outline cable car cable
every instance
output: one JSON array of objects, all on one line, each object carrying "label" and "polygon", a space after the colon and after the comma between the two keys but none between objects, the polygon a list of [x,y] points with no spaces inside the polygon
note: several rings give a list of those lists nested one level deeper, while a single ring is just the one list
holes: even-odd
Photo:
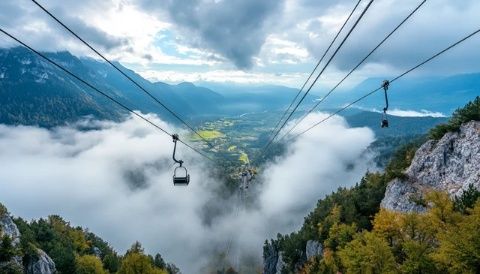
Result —
[{"label": "cable car cable", "polygon": [[330,50],[336,40],[354,13],[361,2],[363,0],[359,0],[354,7],[341,27],[338,31],[328,47],[323,54],[320,59],[317,63],[313,70],[310,74],[307,79],[297,93],[288,107],[284,112],[279,120],[273,129],[269,134],[269,138],[272,136],[291,108],[296,101],[298,97],[301,93],[323,60],[326,55]]},{"label": "cable car cable", "polygon": [[[6,31],[0,27],[0,32],[1,32],[23,46],[50,63],[67,74],[100,94],[113,102],[117,105],[153,126],[164,133],[170,136],[174,136],[172,134],[147,118],[140,114],[139,114],[132,109],[125,105],[106,93],[100,90],[80,77],[73,73],[69,70],[51,59],[42,53],[34,49],[22,41]],[[202,156],[212,161],[214,161],[213,159],[187,143],[181,140],[178,141]]]},{"label": "cable car cable", "polygon": [[355,67],[351,69],[349,73],[342,79],[324,96],[306,113],[279,139],[279,141],[283,140],[287,136],[311,113],[329,96],[356,70],[379,48],[407,21],[425,4],[427,0],[423,0],[408,16],[389,33],[383,40],[364,57]]},{"label": "cable car cable", "polygon": [[208,144],[211,149],[215,147],[207,140],[197,131],[183,119],[172,110],[163,103],[136,81],[131,77],[124,72],[116,65],[108,59],[82,38],[49,11],[35,0],[30,0],[35,4],[52,18],[74,36],[114,68],[142,91],[161,106],[182,123],[190,130],[198,136],[207,144]]},{"label": "cable car cable", "polygon": [[357,19],[355,23],[351,28],[344,38],[340,44],[336,49],[319,74],[317,76],[313,82],[304,94],[293,110],[277,131],[273,138],[270,139],[270,140],[264,148],[262,154],[266,151],[284,127],[306,97],[312,88],[326,69],[336,55],[342,47],[353,31],[366,13],[367,11],[370,7],[374,0],[370,0],[370,1]]},{"label": "cable car cable", "polygon": [[[467,40],[480,32],[480,29],[479,29],[466,36],[461,39],[453,44],[442,50],[413,67],[389,81],[390,84],[396,81],[415,70],[436,58]],[[362,100],[368,97],[378,91],[383,89],[383,85],[376,89],[366,94],[331,114],[325,118],[316,123],[305,130],[295,135],[288,139],[288,141],[292,140],[304,134],[312,129],[317,126],[323,123],[339,113],[343,111]]]}]

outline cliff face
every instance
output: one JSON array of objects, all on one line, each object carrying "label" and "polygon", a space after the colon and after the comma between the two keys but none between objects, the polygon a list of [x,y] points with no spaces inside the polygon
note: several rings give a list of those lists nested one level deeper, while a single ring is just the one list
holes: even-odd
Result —
[{"label": "cliff face", "polygon": [[11,238],[14,246],[18,246],[20,242],[20,233],[17,227],[11,218],[8,214],[4,214],[6,215],[0,216],[0,236],[4,236],[5,235]]},{"label": "cliff face", "polygon": [[36,260],[32,260],[27,264],[26,269],[26,274],[52,274],[56,273],[56,269],[55,264],[51,258],[42,250],[41,249],[37,249],[37,256]]},{"label": "cliff face", "polygon": [[[37,256],[26,262],[23,262],[22,257],[18,256],[13,257],[10,261],[4,262],[0,262],[0,273],[18,273],[18,271],[23,272],[29,274],[51,274],[56,273],[55,263],[53,261],[43,250],[37,248]],[[5,213],[0,216],[0,236],[2,237],[5,235],[9,237],[12,241],[13,246],[18,248],[20,243],[20,239],[21,235],[16,225],[8,213]],[[16,270],[13,272],[11,271]]]},{"label": "cliff face", "polygon": [[[278,249],[275,245],[268,243],[265,248],[264,251],[264,269],[263,273],[266,274],[276,274],[277,272],[277,263],[278,265],[280,255]],[[281,271],[279,268],[279,272]]]},{"label": "cliff face", "polygon": [[[279,250],[277,246],[273,244],[269,243],[265,246],[264,253],[264,269],[263,274],[281,274],[284,269],[285,265],[286,265],[283,258],[283,252]],[[305,251],[302,250],[302,260],[296,263],[296,268],[299,269],[305,261],[313,257],[322,255],[323,249],[321,242],[310,240],[306,242]]]},{"label": "cliff face", "polygon": [[415,211],[420,212],[424,210],[423,206],[415,202],[427,191],[432,190],[446,191],[452,196],[456,196],[460,195],[467,189],[470,184],[480,189],[480,121],[473,121],[462,125],[459,132],[453,132],[445,134],[441,139],[437,141],[431,140],[422,145],[417,151],[413,160],[410,166],[405,173],[405,178],[393,180],[388,184],[384,198],[380,206],[387,209],[404,212]]}]

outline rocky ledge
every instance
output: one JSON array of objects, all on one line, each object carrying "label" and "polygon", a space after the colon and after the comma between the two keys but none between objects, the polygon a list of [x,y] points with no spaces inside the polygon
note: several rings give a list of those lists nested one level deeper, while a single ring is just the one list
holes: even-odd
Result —
[{"label": "rocky ledge", "polygon": [[404,178],[394,180],[389,183],[386,190],[385,196],[381,203],[381,207],[391,210],[405,212],[409,212],[413,211],[420,212],[426,209],[418,202],[424,193],[431,190],[447,191],[451,196],[456,196],[460,195],[471,185],[480,190],[480,121],[471,121],[461,126],[459,132],[451,132],[446,134],[439,140],[429,140],[418,149],[411,164],[405,173]]},{"label": "rocky ledge", "polygon": [[[4,262],[0,262],[0,273],[14,273],[23,272],[27,274],[51,274],[56,273],[55,263],[53,261],[43,250],[37,248],[37,255],[26,262],[24,262],[22,258],[18,256],[13,257],[12,260]],[[8,236],[12,241],[13,246],[18,247],[20,243],[20,239],[21,235],[17,227],[12,218],[6,210],[2,207],[2,212],[0,212],[0,241],[2,236]]]}]

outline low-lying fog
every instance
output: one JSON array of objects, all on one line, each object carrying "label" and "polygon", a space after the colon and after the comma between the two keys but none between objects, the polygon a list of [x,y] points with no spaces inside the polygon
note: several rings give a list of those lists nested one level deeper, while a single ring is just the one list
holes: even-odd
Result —
[{"label": "low-lying fog", "polygon": [[[191,184],[187,187],[174,187],[172,183],[173,164],[171,157],[173,146],[171,138],[138,119],[132,117],[121,123],[85,120],[74,125],[50,130],[34,127],[0,125],[0,201],[5,204],[14,215],[28,219],[45,217],[51,214],[59,214],[74,225],[86,227],[103,238],[119,251],[124,252],[136,240],[140,241],[150,254],[160,252],[166,260],[175,264],[186,274],[204,272],[208,265],[218,264],[217,255],[228,250],[228,260],[236,268],[242,267],[240,262],[247,258],[261,266],[262,246],[265,239],[274,237],[278,233],[291,232],[301,226],[304,217],[315,205],[318,199],[341,186],[350,186],[357,182],[372,164],[365,150],[374,139],[372,131],[366,128],[349,128],[343,118],[336,117],[311,131],[289,145],[287,153],[268,164],[253,183],[251,190],[247,195],[255,197],[256,202],[245,207],[234,197],[229,200],[219,199],[217,191],[222,182],[213,179],[209,170],[210,163],[179,143],[178,156],[184,160],[191,175]],[[306,123],[319,120],[327,114],[318,113],[307,116]],[[174,133],[174,128],[152,115],[148,117]],[[223,214],[214,214],[215,208],[224,210]]]}]

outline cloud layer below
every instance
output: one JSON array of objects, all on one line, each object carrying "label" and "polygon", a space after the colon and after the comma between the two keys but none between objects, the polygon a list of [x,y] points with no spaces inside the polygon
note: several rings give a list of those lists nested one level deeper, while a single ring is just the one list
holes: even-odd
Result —
[{"label": "cloud layer below", "polygon": [[[120,251],[124,251],[135,241],[139,239],[150,253],[160,252],[168,260],[178,265],[185,274],[204,272],[208,265],[215,265],[215,256],[229,249],[229,262],[238,267],[243,259],[250,258],[260,265],[263,241],[280,233],[290,232],[300,226],[304,217],[313,207],[318,199],[340,186],[349,186],[357,182],[369,167],[370,162],[365,150],[374,138],[373,133],[367,128],[349,128],[342,118],[336,117],[322,127],[291,144],[286,155],[266,166],[248,193],[250,204],[244,204],[236,197],[226,200],[216,194],[222,182],[218,181],[208,172],[210,168],[204,160],[182,146],[179,152],[191,174],[191,184],[185,188],[172,186],[172,140],[141,123],[137,118],[131,118],[121,123],[86,121],[75,125],[48,130],[34,127],[19,126],[15,127],[0,125],[0,199],[14,214],[28,219],[44,217],[50,214],[59,214],[76,225],[85,226],[105,239]],[[307,118],[313,120],[321,119],[325,115],[316,113]],[[151,116],[160,125],[172,129],[169,125]],[[86,127],[92,130],[79,130]]]}]

